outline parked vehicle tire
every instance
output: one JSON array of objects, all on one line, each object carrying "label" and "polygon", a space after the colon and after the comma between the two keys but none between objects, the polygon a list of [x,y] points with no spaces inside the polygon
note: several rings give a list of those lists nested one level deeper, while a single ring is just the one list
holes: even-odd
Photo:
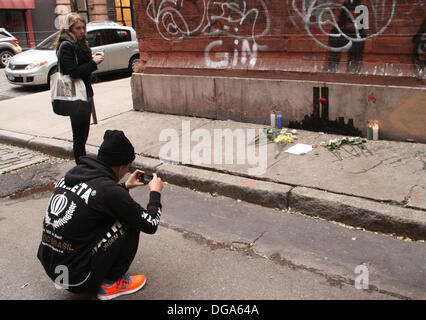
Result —
[{"label": "parked vehicle tire", "polygon": [[91,83],[97,83],[101,81],[101,80],[97,74],[93,74],[92,72],[91,77]]},{"label": "parked vehicle tire", "polygon": [[4,68],[5,67],[6,67],[10,59],[14,54],[12,51],[5,49],[4,49],[0,51],[0,66]]},{"label": "parked vehicle tire", "polygon": [[136,69],[140,62],[140,58],[139,55],[136,55],[132,57],[129,62],[128,72],[130,76],[134,71],[135,73]]}]

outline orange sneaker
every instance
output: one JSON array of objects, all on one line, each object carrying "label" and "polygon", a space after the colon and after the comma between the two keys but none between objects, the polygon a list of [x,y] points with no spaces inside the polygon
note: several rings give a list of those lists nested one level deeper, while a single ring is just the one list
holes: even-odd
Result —
[{"label": "orange sneaker", "polygon": [[103,300],[110,300],[120,296],[134,293],[141,289],[145,285],[146,281],[145,275],[130,276],[127,274],[125,274],[112,284],[111,285],[103,284],[100,287],[97,296],[98,299]]}]

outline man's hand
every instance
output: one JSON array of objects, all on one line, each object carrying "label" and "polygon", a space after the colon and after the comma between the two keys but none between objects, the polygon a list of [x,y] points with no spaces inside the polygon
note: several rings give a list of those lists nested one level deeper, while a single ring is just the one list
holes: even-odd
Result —
[{"label": "man's hand", "polygon": [[[126,188],[130,190],[131,189],[135,187],[142,186],[146,185],[138,179],[145,172],[140,170],[136,169],[129,177],[125,183]],[[149,183],[148,185],[150,189],[150,191],[155,191],[161,193],[161,192],[163,188],[163,183],[161,179],[162,178],[157,177],[157,173],[153,173],[153,178]]]},{"label": "man's hand", "polygon": [[138,178],[145,171],[142,171],[137,169],[131,174],[125,183],[126,188],[130,190],[131,189],[138,186],[144,186],[143,182],[140,182]]},{"label": "man's hand", "polygon": [[150,189],[150,191],[155,191],[161,193],[161,192],[163,188],[163,183],[161,179],[162,178],[158,178],[156,173],[153,173],[153,178],[148,185]]}]

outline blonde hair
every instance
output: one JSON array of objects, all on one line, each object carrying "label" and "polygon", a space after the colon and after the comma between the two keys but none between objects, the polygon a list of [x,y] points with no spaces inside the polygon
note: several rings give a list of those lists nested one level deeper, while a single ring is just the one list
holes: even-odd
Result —
[{"label": "blonde hair", "polygon": [[[76,40],[76,38],[72,32],[71,33],[71,28],[76,22],[80,21],[84,23],[86,26],[86,22],[78,13],[74,12],[70,12],[72,13],[67,14],[62,24],[58,35],[56,39],[56,50],[58,50],[61,42],[60,37],[65,33],[69,35],[72,39]],[[83,39],[83,41],[88,47],[88,43],[85,35]]]}]

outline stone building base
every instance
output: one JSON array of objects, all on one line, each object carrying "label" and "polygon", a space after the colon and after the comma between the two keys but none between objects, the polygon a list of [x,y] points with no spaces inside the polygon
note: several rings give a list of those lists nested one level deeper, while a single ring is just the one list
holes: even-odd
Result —
[{"label": "stone building base", "polygon": [[223,120],[231,120],[269,125],[271,110],[281,112],[284,126],[291,126],[321,132],[321,124],[329,123],[331,128],[339,128],[341,134],[357,135],[366,136],[366,129],[368,120],[378,120],[380,125],[380,138],[390,140],[426,142],[426,88],[412,87],[356,84],[295,80],[288,80],[207,76],[173,75],[133,73],[131,81],[134,109],[139,110],[180,115],[202,117]]}]

